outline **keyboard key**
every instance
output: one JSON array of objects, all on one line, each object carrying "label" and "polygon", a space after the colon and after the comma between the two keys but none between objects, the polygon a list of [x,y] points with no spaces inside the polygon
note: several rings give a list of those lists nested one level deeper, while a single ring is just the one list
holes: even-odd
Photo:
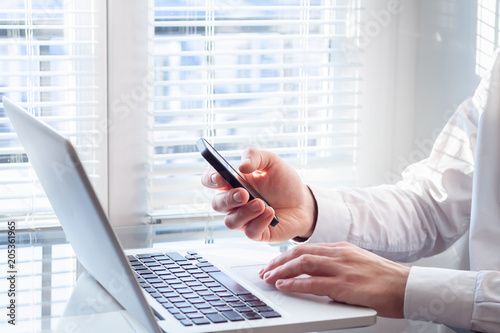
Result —
[{"label": "keyboard key", "polygon": [[197,277],[200,282],[205,283],[215,283],[215,280],[211,278],[206,274],[205,273],[206,278],[204,278],[198,277],[194,275],[192,276]]},{"label": "keyboard key", "polygon": [[203,303],[207,303],[201,298],[190,298],[192,299],[188,299],[188,303],[189,302],[194,305],[196,304]]},{"label": "keyboard key", "polygon": [[166,298],[180,297],[179,296],[179,294],[175,292],[165,292],[167,293],[162,293],[162,295]]},{"label": "keyboard key", "polygon": [[228,302],[226,301],[230,306],[235,307],[244,307],[245,305],[246,304],[241,301]]},{"label": "keyboard key", "polygon": [[170,259],[164,259],[158,260],[157,258],[157,261],[163,265],[174,264],[174,261]]},{"label": "keyboard key", "polygon": [[154,273],[159,274],[163,272],[168,272],[168,270],[164,267],[159,264],[157,265],[159,266],[149,266],[149,267]]},{"label": "keyboard key", "polygon": [[151,257],[155,258],[157,260],[167,259],[167,257],[163,254],[152,254]]},{"label": "keyboard key", "polygon": [[160,298],[155,299],[158,301],[158,302],[163,304],[164,303],[169,303],[168,299],[164,297]]},{"label": "keyboard key", "polygon": [[161,276],[162,279],[171,285],[172,284],[180,283],[182,282],[175,277],[176,276],[170,275],[168,276]]},{"label": "keyboard key", "polygon": [[217,313],[217,310],[216,310],[212,308],[208,308],[206,309],[200,309],[200,312],[206,315],[213,313]]},{"label": "keyboard key", "polygon": [[208,295],[202,297],[207,301],[218,301],[221,299],[217,296],[212,294]]},{"label": "keyboard key", "polygon": [[144,269],[137,269],[136,272],[137,273],[140,275],[149,274],[152,272],[148,269],[146,268]]},{"label": "keyboard key", "polygon": [[209,266],[211,267],[204,267],[200,268],[205,272],[207,273],[216,272],[220,272],[220,270],[213,266]]},{"label": "keyboard key", "polygon": [[188,319],[183,319],[185,320],[180,320],[181,323],[185,326],[191,326],[193,325],[191,321]]},{"label": "keyboard key", "polygon": [[208,262],[199,262],[195,264],[197,265],[196,266],[201,268],[202,267],[211,267],[214,265]]},{"label": "keyboard key", "polygon": [[253,307],[257,307],[266,306],[267,304],[261,301],[250,301],[246,303],[249,303],[247,304]]},{"label": "keyboard key", "polygon": [[168,288],[168,286],[165,282],[164,283],[162,279],[161,282],[151,283],[152,286],[158,290],[158,289],[163,288]]},{"label": "keyboard key", "polygon": [[182,289],[187,288],[185,287],[187,286],[182,283],[170,283],[170,287],[172,287],[174,289],[179,290],[177,289]]},{"label": "keyboard key", "polygon": [[191,304],[190,304],[187,302],[181,302],[177,303],[173,303],[178,309],[187,308],[191,308]]},{"label": "keyboard key", "polygon": [[250,320],[262,319],[260,318],[263,318],[258,314],[252,311],[250,312],[242,312],[242,316]]},{"label": "keyboard key", "polygon": [[204,318],[204,315],[198,312],[194,313],[188,313],[187,312],[186,317],[190,319],[200,318]]},{"label": "keyboard key", "polygon": [[241,315],[236,312],[232,310],[230,311],[225,311],[221,312],[225,317],[231,321],[241,321],[245,319],[241,316]]},{"label": "keyboard key", "polygon": [[173,298],[169,298],[169,301],[172,303],[184,302],[185,300],[184,298],[180,297],[171,297]]},{"label": "keyboard key", "polygon": [[229,306],[226,305],[222,306],[215,306],[216,309],[221,312],[226,311],[230,311],[234,310]]},{"label": "keyboard key", "polygon": [[140,267],[147,267],[144,264],[138,261],[134,262],[131,262],[131,266],[135,269],[136,269]]},{"label": "keyboard key", "polygon": [[145,262],[145,265],[151,269],[153,267],[160,267],[161,265],[161,264],[155,261],[151,261],[153,262]]},{"label": "keyboard key", "polygon": [[234,294],[239,296],[242,295],[246,295],[250,294],[250,292],[231,278],[224,273],[219,271],[220,272],[212,272],[208,274],[212,277],[212,278],[216,280],[222,285],[232,292]]},{"label": "keyboard key", "polygon": [[179,320],[183,320],[186,319],[186,316],[182,315],[184,314],[176,313],[178,314],[174,314],[174,317]]},{"label": "keyboard key", "polygon": [[190,274],[183,271],[184,272],[176,272],[174,273],[173,271],[173,273],[176,277],[180,279],[190,277]]},{"label": "keyboard key", "polygon": [[170,311],[171,308],[172,310],[172,304],[168,303],[162,303],[162,306]]},{"label": "keyboard key", "polygon": [[202,292],[204,292],[208,290],[206,287],[202,286],[190,286],[192,290],[198,292],[199,295]]},{"label": "keyboard key", "polygon": [[192,263],[186,260],[182,260],[184,261],[177,261],[176,263],[181,266],[185,269],[184,267],[188,266],[192,266]]},{"label": "keyboard key", "polygon": [[250,294],[246,295],[239,295],[242,300],[245,301],[260,301],[260,299],[254,295],[253,294]]},{"label": "keyboard key", "polygon": [[221,315],[217,313],[212,313],[214,314],[207,314],[206,316],[208,319],[214,323],[218,323],[227,322],[227,319]]},{"label": "keyboard key", "polygon": [[137,253],[136,258],[140,259],[149,258],[151,257],[151,254],[138,254]]},{"label": "keyboard key", "polygon": [[209,321],[205,318],[196,318],[191,320],[193,321],[192,322],[197,325],[203,325],[208,324],[211,322]]},{"label": "keyboard key", "polygon": [[237,298],[231,295],[229,296],[221,296],[222,299],[226,302],[239,302],[241,301]]},{"label": "keyboard key", "polygon": [[177,293],[182,294],[187,294],[192,293],[192,290],[189,288],[177,288],[176,291]]},{"label": "keyboard key", "polygon": [[186,259],[180,254],[176,252],[169,252],[164,254],[174,261],[185,261]]},{"label": "keyboard key", "polygon": [[254,311],[255,310],[260,313],[263,312],[269,312],[274,311],[271,307],[267,306],[261,306],[257,307],[254,307]]},{"label": "keyboard key", "polygon": [[188,307],[179,308],[182,313],[189,313],[198,312],[196,311],[198,310],[193,307],[190,306]]},{"label": "keyboard key", "polygon": [[[195,287],[199,287],[203,285],[200,282],[196,281],[187,281],[183,280],[183,283],[184,281],[186,285],[192,288]],[[206,290],[206,288],[202,289],[205,290]]]},{"label": "keyboard key", "polygon": [[278,312],[274,311],[270,311],[268,312],[264,312],[260,313],[261,316],[267,318],[272,318],[281,317],[281,316]]},{"label": "keyboard key", "polygon": [[201,303],[199,303],[193,304],[194,307],[198,309],[208,309],[210,308],[211,310],[212,306],[211,305],[205,302]]},{"label": "keyboard key", "polygon": [[171,292],[175,291],[173,289],[167,286],[162,286],[164,287],[157,287],[157,289],[158,291],[164,293]]},{"label": "keyboard key", "polygon": [[224,306],[227,304],[224,302],[219,300],[215,300],[213,301],[209,301],[208,303],[215,307],[218,306]]},{"label": "keyboard key", "polygon": [[245,306],[238,306],[240,307],[236,307],[233,309],[241,313],[246,312],[253,312],[252,308]]},{"label": "keyboard key", "polygon": [[[209,278],[209,275],[200,270],[201,271],[197,273],[191,272],[192,276],[199,279],[204,278]],[[206,281],[209,282],[213,281],[213,280],[212,278],[211,281]],[[204,281],[199,280],[202,282]]]},{"label": "keyboard key", "polygon": [[191,282],[195,281],[199,283],[200,283],[195,277],[191,276],[188,272],[183,272],[188,275],[184,276],[186,277],[180,277],[178,278],[184,282]]}]

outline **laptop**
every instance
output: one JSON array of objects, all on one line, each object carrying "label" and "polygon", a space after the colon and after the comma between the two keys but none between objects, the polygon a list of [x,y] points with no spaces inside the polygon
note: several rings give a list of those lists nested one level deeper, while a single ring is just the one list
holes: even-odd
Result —
[{"label": "laptop", "polygon": [[4,96],[3,105],[73,249],[80,262],[95,279],[128,313],[127,317],[136,331],[149,332],[307,332],[371,325],[376,322],[376,312],[371,309],[337,303],[326,297],[293,293],[283,293],[259,279],[257,273],[266,262],[257,260],[250,255],[232,256],[239,249],[225,249],[214,254],[209,251],[177,251],[173,249],[143,249],[135,251],[123,250],[98,199],[70,140],[36,118]]}]

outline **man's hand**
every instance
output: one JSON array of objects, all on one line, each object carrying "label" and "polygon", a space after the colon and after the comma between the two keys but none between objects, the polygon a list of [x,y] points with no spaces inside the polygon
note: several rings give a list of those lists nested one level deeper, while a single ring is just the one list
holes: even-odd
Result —
[{"label": "man's hand", "polygon": [[[281,291],[307,293],[329,297],[336,301],[356,305],[366,306],[376,310],[380,316],[395,318],[403,318],[405,288],[410,268],[385,259],[349,243],[343,242],[332,244],[305,244],[297,246],[274,259],[258,273],[265,282],[275,285]],[[304,274],[309,277],[299,276]]]},{"label": "man's hand", "polygon": [[[262,200],[256,199],[248,203],[249,195],[247,191],[241,188],[234,189],[211,167],[202,174],[202,184],[210,188],[221,190],[222,192],[215,195],[212,202],[213,209],[219,212],[226,213],[225,224],[230,229],[243,230],[248,237],[253,240],[271,242],[287,240],[294,237],[310,237],[314,228],[316,220],[316,205],[312,194],[307,186],[303,184],[298,174],[277,155],[270,152],[250,148],[244,151],[242,155],[242,163],[239,169],[245,178],[266,200],[272,207],[266,207]],[[280,221],[276,227],[271,227],[270,223],[275,213]]]}]

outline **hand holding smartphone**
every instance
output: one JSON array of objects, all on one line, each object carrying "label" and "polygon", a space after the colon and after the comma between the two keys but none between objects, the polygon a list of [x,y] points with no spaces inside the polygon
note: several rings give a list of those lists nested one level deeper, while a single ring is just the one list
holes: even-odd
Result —
[{"label": "hand holding smartphone", "polygon": [[[196,145],[201,154],[214,169],[234,188],[241,187],[247,190],[250,196],[249,201],[259,197],[267,206],[271,206],[267,202],[235,169],[203,138],[197,140]],[[270,225],[274,227],[280,222],[275,215]]]}]

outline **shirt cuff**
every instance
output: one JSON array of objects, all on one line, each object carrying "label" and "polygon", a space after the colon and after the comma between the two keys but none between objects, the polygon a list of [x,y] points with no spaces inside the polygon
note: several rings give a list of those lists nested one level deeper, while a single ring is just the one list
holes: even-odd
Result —
[{"label": "shirt cuff", "polygon": [[339,191],[324,188],[316,186],[309,186],[310,189],[316,201],[318,210],[316,225],[312,235],[306,242],[321,243],[333,243],[341,241],[346,241],[349,233],[351,221],[351,215]]},{"label": "shirt cuff", "polygon": [[474,295],[477,276],[477,272],[453,270],[440,268],[420,267],[413,266],[411,269],[408,279],[405,293],[404,310],[405,319],[420,320],[438,322],[449,326],[461,328],[470,329],[472,313],[474,301]]}]

